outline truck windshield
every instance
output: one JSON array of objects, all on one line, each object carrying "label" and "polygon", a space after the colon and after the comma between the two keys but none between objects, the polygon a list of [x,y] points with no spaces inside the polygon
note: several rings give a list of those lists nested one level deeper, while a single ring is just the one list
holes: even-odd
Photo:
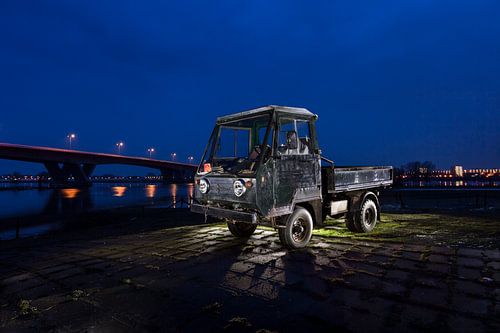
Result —
[{"label": "truck windshield", "polygon": [[267,141],[264,145],[264,142],[269,125],[270,115],[264,115],[256,117],[237,120],[216,126],[208,145],[207,150],[200,166],[199,173],[206,173],[210,172],[219,173],[246,174],[254,173],[257,165],[260,161],[262,156],[265,160],[270,156],[273,131],[270,127]]}]

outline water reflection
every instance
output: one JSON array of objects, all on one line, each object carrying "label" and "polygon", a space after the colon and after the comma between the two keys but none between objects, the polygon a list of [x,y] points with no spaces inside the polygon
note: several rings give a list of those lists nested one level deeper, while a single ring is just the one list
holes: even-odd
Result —
[{"label": "water reflection", "polygon": [[60,192],[63,198],[68,199],[73,199],[77,197],[81,190],[77,188],[69,188],[67,189],[61,189]]},{"label": "water reflection", "polygon": [[69,212],[73,210],[102,209],[132,205],[145,204],[164,205],[178,208],[187,206],[194,193],[194,184],[188,184],[123,184],[102,184],[98,183],[89,188],[41,189],[36,188],[21,190],[4,190],[0,191],[0,218],[7,218],[35,214],[49,214]]},{"label": "water reflection", "polygon": [[157,185],[151,184],[147,184],[145,188],[145,193],[147,198],[154,198],[156,193],[157,187]]},{"label": "water reflection", "polygon": [[177,200],[177,185],[175,184],[170,184],[170,191],[172,198],[172,207],[175,208],[176,208]]},{"label": "water reflection", "polygon": [[45,214],[54,214],[59,213],[68,214],[80,212],[88,210],[93,208],[93,201],[89,189],[81,189],[71,188],[67,189],[53,190],[50,195],[44,207],[43,212]]},{"label": "water reflection", "polygon": [[[66,221],[72,221],[70,216],[75,216],[83,212],[120,207],[142,205],[156,205],[168,208],[187,208],[194,191],[193,184],[134,184],[103,184],[95,183],[92,187],[83,189],[74,188],[60,189],[40,189],[36,188],[23,190],[4,190],[0,191],[0,219],[4,222],[0,224],[0,239],[16,237],[16,228],[12,226],[12,221],[20,221],[21,237],[39,234],[46,232],[47,222],[57,221],[50,225],[51,229],[63,227]],[[47,220],[47,218],[56,214],[62,218]],[[32,214],[40,214],[40,217],[31,217]],[[82,224],[87,220],[83,219]]]},{"label": "water reflection", "polygon": [[188,185],[187,183],[187,200],[189,205],[191,205],[193,203],[194,189],[194,185],[193,183],[189,183]]},{"label": "water reflection", "polygon": [[188,199],[191,199],[193,197],[194,193],[194,184],[192,183],[188,184],[187,185],[187,191]]},{"label": "water reflection", "polygon": [[127,189],[127,187],[125,186],[114,186],[110,189],[112,189],[113,195],[115,197],[122,197],[124,196]]}]

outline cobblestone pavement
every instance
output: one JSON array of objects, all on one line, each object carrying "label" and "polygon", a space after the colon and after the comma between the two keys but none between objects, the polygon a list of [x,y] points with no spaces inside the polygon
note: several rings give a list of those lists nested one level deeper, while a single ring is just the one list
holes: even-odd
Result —
[{"label": "cobblestone pavement", "polygon": [[282,248],[274,232],[260,229],[248,240],[236,239],[221,225],[201,225],[104,236],[83,237],[63,237],[55,240],[24,241],[4,246],[0,252],[0,330],[22,329],[76,331],[236,331],[362,331],[420,331],[431,328],[435,331],[500,332],[500,250],[457,249],[409,244],[351,241],[334,238],[314,237],[309,249],[288,252]]}]

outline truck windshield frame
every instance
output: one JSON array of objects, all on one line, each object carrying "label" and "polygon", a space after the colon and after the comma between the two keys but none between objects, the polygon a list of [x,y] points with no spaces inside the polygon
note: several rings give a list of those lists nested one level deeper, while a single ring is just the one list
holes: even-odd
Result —
[{"label": "truck windshield frame", "polygon": [[255,173],[259,165],[269,158],[272,154],[273,148],[273,135],[274,129],[272,125],[272,114],[261,114],[261,115],[239,118],[221,123],[216,124],[208,143],[200,165],[198,170],[198,174],[241,174],[250,175]]}]

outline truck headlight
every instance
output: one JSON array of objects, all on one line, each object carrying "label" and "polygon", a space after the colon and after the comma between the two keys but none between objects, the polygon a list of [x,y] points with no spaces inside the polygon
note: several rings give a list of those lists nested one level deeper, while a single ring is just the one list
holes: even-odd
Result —
[{"label": "truck headlight", "polygon": [[245,186],[244,181],[240,180],[236,180],[233,184],[234,193],[237,197],[241,197],[246,191],[246,187]]},{"label": "truck headlight", "polygon": [[209,184],[207,180],[203,178],[199,180],[199,189],[202,194],[206,194],[209,190]]}]

